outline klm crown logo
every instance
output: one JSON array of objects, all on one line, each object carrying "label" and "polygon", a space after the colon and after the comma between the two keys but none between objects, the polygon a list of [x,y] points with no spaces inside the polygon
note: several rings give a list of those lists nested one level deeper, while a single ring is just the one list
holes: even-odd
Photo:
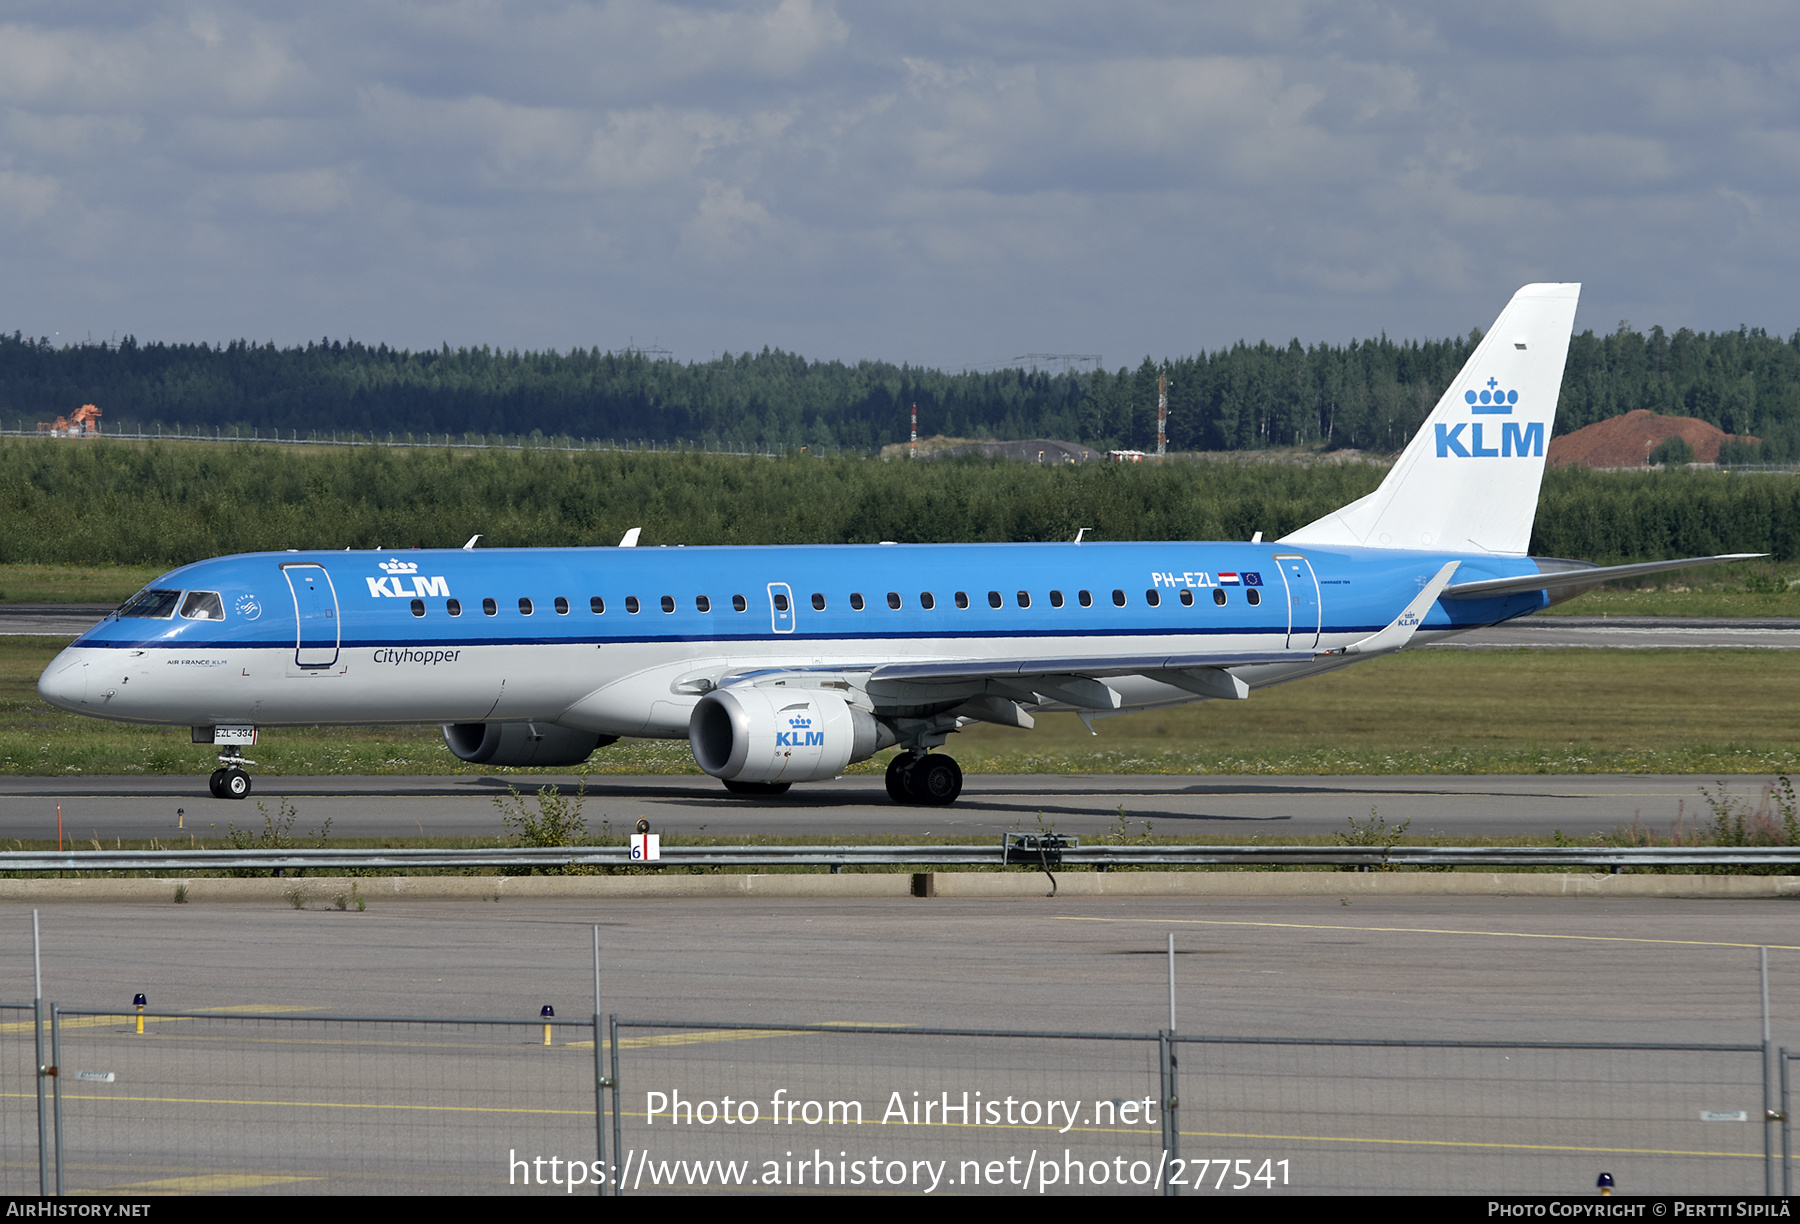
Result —
[{"label": "klm crown logo", "polygon": [[1518,401],[1518,392],[1514,390],[1500,391],[1496,378],[1489,378],[1486,389],[1477,392],[1473,390],[1465,391],[1465,399],[1474,415],[1510,415],[1513,407]]},{"label": "klm crown logo", "polygon": [[794,729],[805,729],[811,726],[811,718],[802,715],[790,717],[790,727]]},{"label": "klm crown logo", "polygon": [[[1540,421],[1524,423],[1510,421],[1500,422],[1500,438],[1484,437],[1484,424],[1479,421],[1464,421],[1454,424],[1436,423],[1434,427],[1436,454],[1438,458],[1543,458],[1546,425]],[[1502,390],[1496,378],[1489,378],[1484,389],[1466,391],[1464,397],[1472,416],[1512,415],[1519,398],[1517,390]]]},{"label": "klm crown logo", "polygon": [[414,563],[404,562],[396,558],[392,558],[388,561],[381,563],[377,567],[391,575],[412,575],[418,572],[419,566]]}]

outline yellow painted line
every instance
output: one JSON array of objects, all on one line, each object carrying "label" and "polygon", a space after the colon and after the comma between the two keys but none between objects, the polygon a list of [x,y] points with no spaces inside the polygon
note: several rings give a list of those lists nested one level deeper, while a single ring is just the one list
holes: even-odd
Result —
[{"label": "yellow painted line", "polygon": [[[804,1030],[700,1030],[663,1035],[622,1039],[619,1043],[620,1050],[661,1048],[720,1042],[807,1035]],[[565,1042],[565,1048],[593,1049],[593,1040]],[[610,1042],[603,1043],[603,1048],[610,1048]]]},{"label": "yellow painted line", "polygon": [[[114,1016],[97,1016],[63,1017],[58,1020],[58,1027],[64,1029],[87,1029],[120,1025],[134,1026],[137,1019],[136,1015],[118,1015]],[[10,1022],[0,1025],[0,1033],[12,1033],[31,1032],[34,1021]],[[163,1022],[178,1019],[178,1017],[161,1017],[145,1015],[144,1020],[146,1024]],[[50,1023],[48,1013],[44,1019],[44,1031],[48,1033]]]},{"label": "yellow painted line", "polygon": [[[94,1016],[62,1016],[58,1022],[59,1027],[65,1029],[85,1029],[121,1024],[135,1025],[138,1015],[121,1013],[116,1015]],[[239,1013],[290,1013],[319,1010],[313,1007],[291,1006],[231,1005],[233,1006],[195,1009],[199,1013],[227,1016]],[[0,1023],[0,1034],[26,1032],[32,1030],[33,1020]],[[146,1024],[170,1022],[188,1018],[146,1014],[143,1018]],[[46,1011],[44,1023],[48,1029],[49,1017]]]},{"label": "yellow painted line", "polygon": [[[80,1097],[82,1104],[115,1102],[291,1108],[354,1109],[363,1110],[483,1114],[513,1114],[593,1117],[593,1109],[563,1109],[461,1106],[419,1104],[370,1103],[338,1101],[299,1101],[131,1096],[106,1094]],[[0,1097],[35,1098],[35,1094],[15,1093],[0,1093]]]},{"label": "yellow painted line", "polygon": [[174,1177],[102,1188],[94,1193],[113,1194],[165,1194],[238,1193],[270,1186],[320,1179],[308,1176],[241,1174],[210,1174]]},{"label": "yellow painted line", "polygon": [[1648,1149],[1452,1140],[1426,1140],[1340,1136],[1180,1131],[1183,1136],[1214,1138],[1300,1142],[1369,1144],[1445,1147],[1464,1149],[1497,1149],[1568,1153],[1650,1155],[1743,1158],[1763,1159],[1763,1152],[1727,1152],[1672,1149]]},{"label": "yellow painted line", "polygon": [[1052,918],[1061,921],[1174,925],[1196,925],[1374,933],[1399,933],[1504,938],[1608,942],[1704,947],[1759,948],[1800,951],[1800,945],[1785,945],[1732,941],[1666,939],[1593,935],[1424,928],[1399,928],[1360,926],[1347,924],[1315,924],[1229,920],[1211,920],[1160,918],[1133,919],[1059,915]]}]

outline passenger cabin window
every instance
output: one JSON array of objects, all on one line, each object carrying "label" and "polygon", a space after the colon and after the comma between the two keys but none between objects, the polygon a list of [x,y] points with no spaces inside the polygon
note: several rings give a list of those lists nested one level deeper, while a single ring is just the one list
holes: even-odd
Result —
[{"label": "passenger cabin window", "polygon": [[662,611],[666,614],[672,614],[675,610],[676,606],[676,602],[672,596],[668,595],[663,595],[660,600],[660,604]]},{"label": "passenger cabin window", "polygon": [[901,596],[898,593],[892,592],[887,593],[887,604],[890,609],[897,610],[901,608],[902,604]]},{"label": "passenger cabin window", "polygon": [[710,600],[708,596],[704,595],[700,595],[696,597],[696,610],[702,613],[706,613],[710,612]]},{"label": "passenger cabin window", "polygon": [[1246,591],[1246,600],[1250,605],[1255,606],[1260,604],[1260,591],[1255,588],[1251,588]]},{"label": "passenger cabin window", "polygon": [[1146,602],[1150,607],[1156,607],[1160,605],[1160,594],[1155,588],[1145,590]]},{"label": "passenger cabin window", "polygon": [[423,600],[415,598],[411,600],[410,607],[413,616],[423,618],[426,614],[426,608]]},{"label": "passenger cabin window", "polygon": [[932,610],[935,606],[935,598],[930,591],[920,592],[919,598],[921,607],[926,610]]},{"label": "passenger cabin window", "polygon": [[187,594],[180,607],[180,616],[187,619],[222,621],[224,617],[222,602],[217,592],[193,591]]},{"label": "passenger cabin window", "polygon": [[462,612],[462,607],[459,600],[452,598],[446,600],[446,612],[453,617],[459,617]]},{"label": "passenger cabin window", "polygon": [[1123,590],[1115,589],[1112,594],[1112,599],[1115,606],[1124,607],[1128,601]]},{"label": "passenger cabin window", "polygon": [[483,613],[488,616],[493,616],[497,615],[497,602],[491,598],[484,598],[482,602]]},{"label": "passenger cabin window", "polygon": [[1050,603],[1053,608],[1062,608],[1065,602],[1063,593],[1059,590],[1052,590],[1049,594],[1049,599]]},{"label": "passenger cabin window", "polygon": [[1003,606],[1003,599],[999,592],[995,591],[990,591],[987,596],[990,607],[997,609]]},{"label": "passenger cabin window", "polygon": [[625,601],[626,611],[630,614],[635,615],[639,613],[641,607],[640,602],[636,596],[628,596]]},{"label": "passenger cabin window", "polygon": [[563,597],[556,597],[554,601],[554,606],[555,610],[558,615],[568,615],[570,608],[569,601]]},{"label": "passenger cabin window", "polygon": [[814,592],[811,597],[811,603],[814,610],[819,611],[824,611],[827,605],[825,596],[821,593]]},{"label": "passenger cabin window", "polygon": [[604,599],[598,596],[590,597],[590,609],[593,615],[602,615],[605,611],[605,604]]},{"label": "passenger cabin window", "polygon": [[1191,589],[1183,588],[1179,594],[1179,598],[1182,605],[1191,607],[1194,603],[1194,595]]},{"label": "passenger cabin window", "polygon": [[778,592],[773,595],[773,601],[776,612],[787,612],[789,609],[789,597],[784,593]]},{"label": "passenger cabin window", "polygon": [[533,606],[532,602],[529,598],[521,597],[518,601],[518,608],[521,615],[525,616],[529,616],[533,614]]},{"label": "passenger cabin window", "polygon": [[734,611],[741,613],[746,611],[747,607],[747,602],[745,597],[740,594],[734,594],[732,598],[732,604]]},{"label": "passenger cabin window", "polygon": [[181,594],[180,590],[145,590],[136,595],[119,609],[117,615],[122,618],[144,618],[167,619],[174,615]]},{"label": "passenger cabin window", "polygon": [[1217,606],[1225,606],[1227,602],[1227,595],[1223,588],[1215,588],[1213,592],[1213,600]]},{"label": "passenger cabin window", "polygon": [[1031,599],[1028,592],[1021,590],[1016,593],[1016,598],[1018,606],[1022,609],[1028,609],[1031,605]]},{"label": "passenger cabin window", "polygon": [[860,611],[865,609],[865,601],[863,595],[858,592],[853,592],[850,597],[850,605],[853,610]]},{"label": "passenger cabin window", "polygon": [[956,591],[954,598],[955,606],[960,609],[965,609],[969,607],[969,598],[966,592]]},{"label": "passenger cabin window", "polygon": [[1092,596],[1090,591],[1081,589],[1078,593],[1078,601],[1081,607],[1088,607],[1092,606]]}]

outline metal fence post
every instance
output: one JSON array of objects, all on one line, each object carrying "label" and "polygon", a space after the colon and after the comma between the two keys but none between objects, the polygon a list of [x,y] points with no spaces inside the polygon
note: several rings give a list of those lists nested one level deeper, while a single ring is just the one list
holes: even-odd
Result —
[{"label": "metal fence post", "polygon": [[40,997],[35,999],[33,1007],[37,1090],[37,1129],[40,1196],[49,1197],[50,1186],[48,1137],[46,1119],[45,1078],[49,1068],[44,1056],[44,1002]]},{"label": "metal fence post", "polygon": [[[609,1082],[604,1073],[602,1046],[603,1042],[600,1006],[600,962],[599,929],[597,923],[593,928],[594,979],[594,1009],[592,1023],[592,1033],[594,1045],[595,1106],[596,1160],[603,1168],[606,1163],[605,1090]],[[596,1194],[605,1196],[607,1181],[616,1179],[618,1171],[614,1168],[612,1178],[596,1182]]]},{"label": "metal fence post", "polygon": [[1779,1076],[1781,1144],[1782,1150],[1782,1192],[1784,1196],[1791,1195],[1791,1126],[1789,1112],[1790,1105],[1789,1052],[1784,1046],[1779,1052]]},{"label": "metal fence post", "polygon": [[622,1130],[620,1097],[619,1046],[619,1028],[616,1013],[608,1016],[609,1024],[609,1041],[611,1057],[613,1145],[615,1174],[614,1189],[615,1196],[623,1194]]},{"label": "metal fence post", "polygon": [[60,1087],[62,1077],[61,1070],[59,1009],[55,1003],[50,1004],[51,1040],[51,1067],[54,1131],[55,1165],[55,1181],[56,1193],[59,1197],[66,1194],[63,1131],[63,1109]]},{"label": "metal fence post", "polygon": [[1759,950],[1762,1015],[1762,1062],[1761,1066],[1763,1123],[1762,1128],[1765,1153],[1765,1196],[1774,1196],[1774,1136],[1771,1129],[1776,1120],[1772,1091],[1773,1053],[1769,998],[1768,949],[1765,945]]},{"label": "metal fence post", "polygon": [[1164,1154],[1164,1175],[1162,1181],[1162,1194],[1168,1197],[1179,1197],[1179,1186],[1169,1179],[1178,1171],[1173,1167],[1179,1159],[1179,1108],[1177,1070],[1177,1057],[1172,1031],[1162,1029],[1159,1033],[1159,1057],[1161,1077],[1162,1115],[1162,1135]]}]

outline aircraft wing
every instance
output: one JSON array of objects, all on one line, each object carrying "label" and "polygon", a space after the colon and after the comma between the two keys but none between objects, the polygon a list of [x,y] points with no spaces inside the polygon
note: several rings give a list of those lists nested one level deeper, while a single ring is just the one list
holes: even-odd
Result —
[{"label": "aircraft wing", "polygon": [[1769,554],[1730,554],[1604,567],[1590,566],[1575,562],[1557,562],[1570,567],[1526,576],[1475,581],[1450,585],[1443,592],[1443,598],[1462,600],[1481,599],[1506,594],[1543,590],[1548,591],[1580,586],[1594,586],[1609,581],[1706,565],[1755,559]]},{"label": "aircraft wing", "polygon": [[942,708],[956,703],[951,715],[1029,728],[1031,719],[1021,706],[1063,705],[1081,711],[1114,711],[1123,705],[1120,695],[1105,679],[1138,674],[1207,698],[1244,699],[1250,687],[1227,668],[1269,664],[1302,664],[1348,655],[1374,657],[1405,648],[1460,564],[1453,561],[1442,566],[1388,626],[1360,641],[1328,651],[1218,651],[1059,656],[1019,659],[955,659],[745,672],[726,677],[721,686],[766,684],[840,687],[862,691],[877,710]]}]

